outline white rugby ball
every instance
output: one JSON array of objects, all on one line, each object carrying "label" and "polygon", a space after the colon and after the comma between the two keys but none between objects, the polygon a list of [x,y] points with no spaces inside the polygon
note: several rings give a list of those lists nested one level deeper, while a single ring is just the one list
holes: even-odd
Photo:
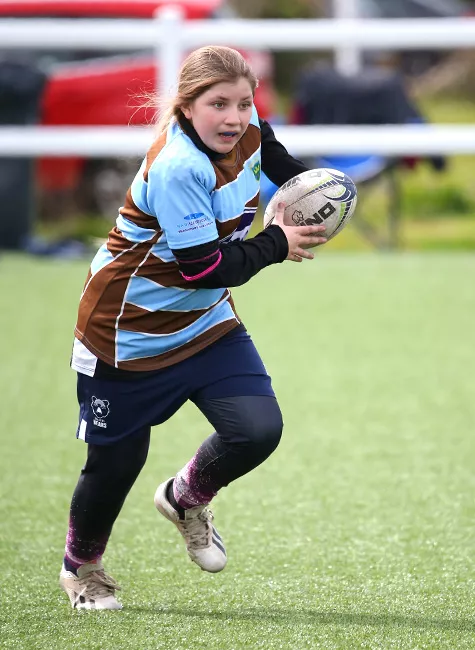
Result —
[{"label": "white rugby ball", "polygon": [[306,171],[294,177],[281,186],[273,196],[267,206],[264,216],[264,228],[272,223],[278,202],[284,202],[286,206],[284,213],[284,224],[295,226],[326,224],[326,231],[321,234],[329,240],[342,230],[354,213],[357,201],[357,190],[353,181],[344,173],[337,170],[326,168],[319,168]]}]

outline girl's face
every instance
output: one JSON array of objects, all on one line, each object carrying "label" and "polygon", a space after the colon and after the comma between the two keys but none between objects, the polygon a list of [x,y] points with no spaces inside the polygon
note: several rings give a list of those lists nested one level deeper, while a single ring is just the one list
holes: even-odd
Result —
[{"label": "girl's face", "polygon": [[190,121],[203,142],[212,150],[224,154],[229,153],[245,132],[249,124],[252,112],[253,98],[251,85],[245,77],[241,77],[237,82],[222,82],[214,85],[206,91],[187,107],[182,108],[183,115]]}]

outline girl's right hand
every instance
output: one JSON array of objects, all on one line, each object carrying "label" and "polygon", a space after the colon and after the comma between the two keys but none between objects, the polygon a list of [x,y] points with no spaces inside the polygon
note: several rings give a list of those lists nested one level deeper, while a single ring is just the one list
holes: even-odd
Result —
[{"label": "girl's right hand", "polygon": [[285,204],[280,201],[277,206],[272,224],[278,225],[283,231],[287,239],[289,252],[286,259],[295,262],[302,262],[302,258],[309,259],[314,259],[314,254],[306,249],[322,244],[326,242],[326,238],[319,234],[325,231],[325,224],[310,226],[289,226],[284,224],[284,216]]}]

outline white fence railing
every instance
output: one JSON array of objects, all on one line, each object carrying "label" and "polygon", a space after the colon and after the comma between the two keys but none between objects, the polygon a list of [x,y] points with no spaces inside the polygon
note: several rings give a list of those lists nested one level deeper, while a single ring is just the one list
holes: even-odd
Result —
[{"label": "white fence railing", "polygon": [[[475,155],[475,127],[458,125],[419,125],[399,126],[363,126],[359,127],[343,126],[320,127],[308,126],[275,126],[274,130],[277,138],[296,156],[311,156],[319,153],[328,155],[375,154],[386,156],[453,154]],[[0,127],[0,156],[15,157],[42,156],[60,157],[79,156],[100,158],[115,157],[142,157],[153,141],[153,129],[140,127]]]},{"label": "white fence railing", "polygon": [[[183,21],[179,9],[168,7],[160,10],[155,20],[48,20],[0,19],[0,48],[42,48],[46,49],[79,48],[109,51],[155,48],[159,72],[159,85],[162,97],[172,93],[184,52],[209,43],[256,49],[289,50],[335,50],[342,45],[366,50],[443,49],[475,48],[475,18],[391,20],[249,20]],[[358,153],[405,154],[452,153],[475,154],[475,125],[459,126],[337,127],[276,127],[276,134],[294,155]],[[150,130],[124,127],[120,128],[73,129],[65,128],[22,128],[0,127],[0,156],[53,155],[115,156],[143,155],[152,137]]]},{"label": "white fence railing", "polygon": [[[257,49],[288,50],[332,50],[343,45],[369,50],[412,50],[473,48],[475,44],[475,18],[399,19],[350,19],[344,20],[322,19],[236,19],[184,21],[173,37],[181,49],[191,49],[210,43]],[[160,11],[156,20],[58,19],[0,19],[0,47],[17,49],[26,47],[54,49],[71,48],[91,48],[95,50],[132,50],[156,47],[168,33],[167,20],[180,20],[180,11],[174,8]]]}]

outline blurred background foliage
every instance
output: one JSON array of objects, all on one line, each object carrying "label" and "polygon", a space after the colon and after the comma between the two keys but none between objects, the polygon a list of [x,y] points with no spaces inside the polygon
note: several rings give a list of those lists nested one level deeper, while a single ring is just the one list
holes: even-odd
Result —
[{"label": "blurred background foliage", "polygon": [[[237,15],[248,18],[278,18],[285,19],[308,18],[322,18],[328,15],[330,3],[326,0],[280,0],[276,2],[272,0],[233,0],[232,5]],[[274,53],[275,67],[275,80],[277,88],[280,92],[287,93],[292,92],[295,75],[295,71],[315,60],[315,53],[285,51]]]},{"label": "blurred background foliage", "polygon": [[[475,250],[475,185],[473,181],[475,166],[475,156],[452,156],[447,159],[447,170],[437,174],[424,160],[411,169],[401,169],[398,173],[401,192],[401,232],[400,247],[404,249],[431,249],[446,248]],[[475,123],[475,53],[472,49],[454,52],[428,53],[426,60],[432,65],[406,66],[411,60],[411,53],[397,54],[380,54],[378,60],[370,62],[403,71],[408,92],[426,119],[431,123]],[[331,3],[326,0],[234,0],[230,4],[237,15],[250,18],[318,18],[330,16]],[[274,52],[275,83],[277,91],[276,119],[281,122],[289,119],[295,88],[296,73],[319,60],[332,61],[331,52]],[[39,221],[37,231],[45,237],[72,236],[84,241],[105,237],[113,221],[91,214],[71,215],[54,223]],[[383,186],[376,189],[365,203],[365,214],[376,226],[381,225],[382,217],[387,211],[387,196]],[[331,243],[331,249],[364,249],[371,246],[351,224],[343,233]],[[466,7],[475,11],[475,2],[465,2]],[[258,212],[256,229],[260,229],[261,217]]]},{"label": "blurred background foliage", "polygon": [[251,18],[310,18],[323,17],[329,8],[329,3],[325,0],[280,0],[277,2],[274,0],[233,0],[230,4],[234,9],[238,15]]}]

